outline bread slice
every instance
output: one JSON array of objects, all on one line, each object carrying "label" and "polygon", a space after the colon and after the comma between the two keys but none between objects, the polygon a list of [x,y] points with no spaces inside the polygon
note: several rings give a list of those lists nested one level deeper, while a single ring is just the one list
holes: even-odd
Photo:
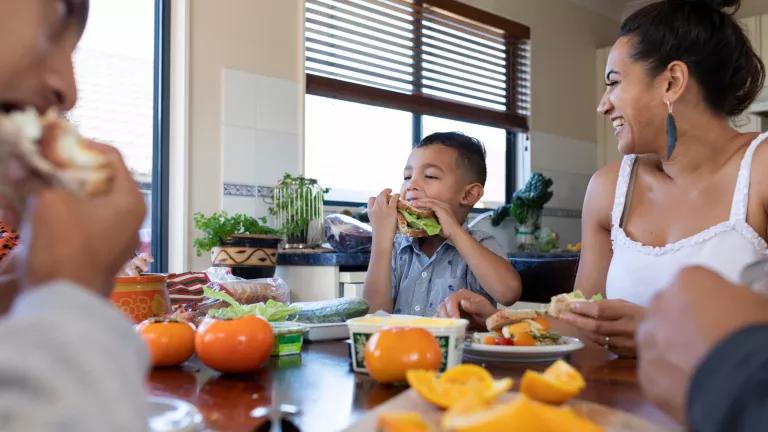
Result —
[{"label": "bread slice", "polygon": [[92,146],[88,140],[82,137],[74,126],[63,118],[54,110],[50,110],[44,115],[39,115],[33,107],[22,111],[16,111],[0,116],[0,191],[16,210],[20,209],[29,194],[33,193],[33,187],[25,187],[22,191],[12,185],[20,182],[26,185],[59,186],[78,196],[91,196],[106,192],[111,186],[114,170],[109,158]]},{"label": "bread slice", "polygon": [[397,205],[398,210],[403,210],[413,214],[417,216],[425,218],[430,217],[435,217],[435,213],[430,209],[422,209],[414,207],[407,201],[399,198]]},{"label": "bread slice", "polygon": [[521,309],[517,310],[511,309],[501,309],[486,319],[486,326],[489,331],[496,331],[507,325],[527,319],[533,319],[541,315],[541,312],[531,309]]},{"label": "bread slice", "polygon": [[[398,227],[399,231],[406,236],[417,238],[424,237],[428,237],[429,235],[426,230],[418,228],[409,227],[405,217],[398,211],[397,215]],[[407,201],[399,199],[397,205],[398,210],[401,210],[423,218],[431,217],[435,217],[434,211],[427,209],[421,209],[414,207]]]},{"label": "bread slice", "polygon": [[555,318],[559,317],[561,313],[568,311],[568,304],[578,300],[574,300],[567,294],[558,294],[560,295],[553,296],[547,310],[547,314]]}]

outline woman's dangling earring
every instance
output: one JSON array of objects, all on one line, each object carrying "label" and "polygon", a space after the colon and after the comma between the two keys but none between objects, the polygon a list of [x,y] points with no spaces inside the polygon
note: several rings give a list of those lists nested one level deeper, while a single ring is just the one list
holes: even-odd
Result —
[{"label": "woman's dangling earring", "polygon": [[669,160],[676,146],[677,136],[677,129],[675,119],[674,120],[672,105],[670,101],[666,99],[666,103],[668,108],[668,112],[666,124],[667,134],[667,159]]}]

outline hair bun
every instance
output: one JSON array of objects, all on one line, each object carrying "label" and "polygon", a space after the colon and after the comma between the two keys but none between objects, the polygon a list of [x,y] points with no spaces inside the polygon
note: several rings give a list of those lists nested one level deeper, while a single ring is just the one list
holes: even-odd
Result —
[{"label": "hair bun", "polygon": [[710,6],[719,10],[727,8],[733,8],[733,12],[737,11],[741,4],[741,0],[692,0],[695,2],[708,4]]}]

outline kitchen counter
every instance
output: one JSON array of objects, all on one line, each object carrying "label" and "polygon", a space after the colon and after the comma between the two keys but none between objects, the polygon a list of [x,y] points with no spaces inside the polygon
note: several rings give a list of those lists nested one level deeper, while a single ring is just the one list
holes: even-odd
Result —
[{"label": "kitchen counter", "polygon": [[281,251],[278,255],[277,264],[285,266],[328,266],[351,267],[361,267],[364,272],[367,268],[370,256],[368,253],[348,253],[326,252],[289,252]]},{"label": "kitchen counter", "polygon": [[[278,255],[277,264],[277,276],[283,278],[291,289],[292,301],[313,301],[346,296],[358,296],[362,294],[362,288],[370,257],[369,253],[305,252],[307,251],[285,252],[281,251]],[[527,252],[515,252],[508,254],[508,258],[520,275],[523,283],[523,290],[520,300],[527,301],[548,302],[551,296],[572,291],[580,254],[567,252],[549,253]]]},{"label": "kitchen counter", "polygon": [[[352,267],[362,267],[364,271],[368,264],[370,257],[369,253],[354,253],[320,252],[315,253],[309,252],[289,252],[281,251],[278,255],[278,265],[301,266],[329,266]],[[514,252],[507,255],[516,267],[518,263],[529,262],[533,262],[545,260],[571,260],[578,259],[579,253],[563,252],[548,253],[534,252]]]}]

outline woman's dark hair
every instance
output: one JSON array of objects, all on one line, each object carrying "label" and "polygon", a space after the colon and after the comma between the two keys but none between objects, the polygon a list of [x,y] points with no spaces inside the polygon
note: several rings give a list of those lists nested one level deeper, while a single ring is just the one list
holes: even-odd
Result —
[{"label": "woman's dark hair", "polygon": [[[655,76],[662,72],[672,61],[683,61],[688,67],[691,75],[702,88],[706,102],[713,111],[730,116],[742,113],[754,100],[761,91],[765,78],[765,66],[754,50],[743,30],[731,15],[740,7],[741,0],[664,0],[641,8],[624,20],[620,27],[619,36],[630,36],[634,47],[631,57],[636,60],[647,62],[651,74]],[[723,8],[732,8],[731,12],[724,12]]]},{"label": "woman's dark hair", "polygon": [[487,175],[487,171],[485,158],[486,154],[483,144],[477,139],[466,135],[460,132],[437,132],[424,137],[414,148],[419,148],[437,144],[451,148],[457,151],[457,166],[462,169],[471,181],[485,185]]}]

